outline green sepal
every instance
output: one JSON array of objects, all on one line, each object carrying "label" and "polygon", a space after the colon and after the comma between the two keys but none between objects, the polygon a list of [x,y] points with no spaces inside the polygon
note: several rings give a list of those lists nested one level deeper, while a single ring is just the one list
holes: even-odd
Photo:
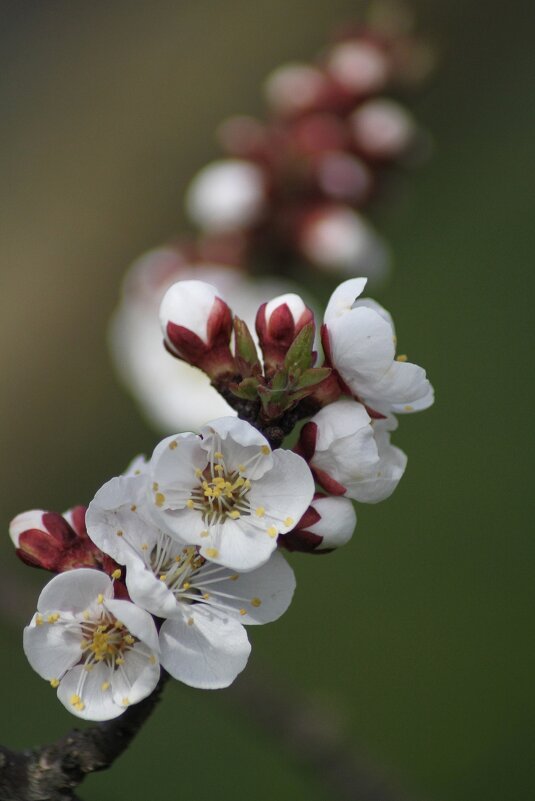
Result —
[{"label": "green sepal", "polygon": [[312,349],[314,341],[315,329],[314,323],[311,322],[304,326],[292,343],[286,354],[284,362],[284,366],[289,372],[294,373],[298,371],[304,371],[311,367],[312,363]]},{"label": "green sepal", "polygon": [[235,355],[239,370],[245,376],[258,375],[261,373],[261,365],[258,356],[257,349],[247,324],[242,320],[235,316],[233,321],[235,338]]}]

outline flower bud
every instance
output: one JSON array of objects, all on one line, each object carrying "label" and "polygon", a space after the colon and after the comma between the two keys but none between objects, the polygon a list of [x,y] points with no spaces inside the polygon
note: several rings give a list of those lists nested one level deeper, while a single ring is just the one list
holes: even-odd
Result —
[{"label": "flower bud", "polygon": [[308,111],[319,105],[328,88],[328,81],[323,73],[317,68],[307,64],[291,63],[279,67],[268,76],[265,85],[265,93],[268,103],[274,112],[283,116],[291,116],[300,114]]},{"label": "flower bud", "polygon": [[10,522],[9,533],[20,559],[28,565],[58,573],[81,567],[95,568],[110,574],[117,568],[117,564],[108,556],[102,552],[98,548],[88,537],[85,524],[86,507],[78,506],[62,515],[44,510],[31,510],[18,515]]},{"label": "flower bud", "polygon": [[160,321],[164,335],[166,346],[170,353],[192,365],[199,367],[213,379],[235,371],[233,358],[229,348],[232,329],[232,316],[230,308],[219,296],[216,287],[201,281],[190,280],[176,282],[167,290],[160,307]]},{"label": "flower bud", "polygon": [[416,135],[416,126],[412,117],[406,109],[398,103],[388,99],[382,98],[368,101],[359,106],[349,119],[355,145],[363,156],[372,159],[385,160],[398,158],[407,152]]},{"label": "flower bud", "polygon": [[358,96],[367,95],[381,90],[389,78],[389,64],[386,55],[376,46],[370,42],[353,40],[339,43],[332,50],[328,59],[327,68],[332,76],[346,91]]},{"label": "flower bud", "polygon": [[306,258],[319,267],[329,272],[338,271],[351,275],[360,274],[379,280],[383,278],[388,270],[389,258],[385,244],[372,227],[361,215],[344,205],[326,205],[306,216],[299,233],[299,246]]},{"label": "flower bud", "polygon": [[385,499],[393,492],[404,472],[407,458],[403,452],[390,444],[390,432],[398,426],[394,418],[372,421],[363,405],[345,397],[323,408],[303,427],[296,451],[306,459],[318,482],[332,495],[344,495],[360,502],[375,503]]},{"label": "flower bud", "polygon": [[311,504],[302,517],[294,530],[287,534],[279,536],[278,546],[290,551],[299,551],[318,554],[327,553],[345,544],[351,539],[357,522],[357,518],[353,505],[348,498],[328,496],[317,492]]},{"label": "flower bud", "polygon": [[314,314],[297,294],[288,293],[277,297],[261,305],[258,311],[256,319],[256,330],[263,353],[266,368],[277,369],[284,361],[285,355],[299,333],[309,323],[314,323]]},{"label": "flower bud", "polygon": [[245,160],[229,159],[211,163],[204,167],[193,180],[187,192],[186,205],[188,213],[193,222],[205,230],[222,232],[247,227],[257,222],[263,211],[266,198],[266,190],[263,172],[259,167]]}]

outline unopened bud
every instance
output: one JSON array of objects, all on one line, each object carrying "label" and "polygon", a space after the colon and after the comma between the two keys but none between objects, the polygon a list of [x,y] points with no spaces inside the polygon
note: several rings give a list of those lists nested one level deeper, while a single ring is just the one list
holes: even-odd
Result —
[{"label": "unopened bud", "polygon": [[314,314],[297,294],[287,293],[261,305],[258,311],[256,319],[256,329],[263,354],[266,368],[277,369],[284,361],[285,355],[299,333],[308,323],[314,323]]},{"label": "unopened bud", "polygon": [[230,308],[219,296],[216,287],[201,281],[191,280],[177,282],[170,287],[163,298],[160,308],[160,321],[164,335],[166,347],[173,355],[203,370],[213,379],[234,371],[234,361],[229,348],[232,329],[232,316]]},{"label": "unopened bud", "polygon": [[318,69],[308,64],[296,63],[291,63],[279,67],[268,76],[265,85],[265,93],[268,103],[275,112],[283,116],[291,116],[306,112],[319,105],[323,96],[327,90],[328,82],[324,74]]},{"label": "unopened bud", "polygon": [[351,501],[343,497],[332,497],[317,493],[308,509],[300,520],[295,529],[287,534],[279,537],[279,546],[291,551],[299,551],[311,553],[327,553],[347,543],[351,538],[355,529],[357,518]]},{"label": "unopened bud", "polygon": [[334,79],[347,91],[358,96],[367,95],[382,89],[389,78],[389,65],[388,60],[384,52],[371,42],[359,41],[347,41],[336,45],[332,50],[328,59],[327,68]]}]

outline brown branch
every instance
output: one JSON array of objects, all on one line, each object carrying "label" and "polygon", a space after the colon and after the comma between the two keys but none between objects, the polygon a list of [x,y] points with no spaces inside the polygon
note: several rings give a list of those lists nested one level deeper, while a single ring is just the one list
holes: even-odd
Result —
[{"label": "brown branch", "polygon": [[159,683],[151,695],[139,703],[131,707],[121,716],[112,720],[103,722],[81,731],[74,729],[55,743],[31,750],[16,752],[0,746],[0,801],[76,801],[75,790],[88,774],[109,768],[129,745],[153,711],[161,696],[162,690],[169,676],[163,671]]}]

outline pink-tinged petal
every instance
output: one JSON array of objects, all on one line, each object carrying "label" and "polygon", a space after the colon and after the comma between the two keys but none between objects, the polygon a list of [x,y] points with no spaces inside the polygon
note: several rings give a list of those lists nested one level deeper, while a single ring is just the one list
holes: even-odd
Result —
[{"label": "pink-tinged petal", "polygon": [[129,601],[121,600],[111,600],[104,600],[104,607],[118,620],[123,623],[132,635],[148,646],[152,652],[158,652],[158,635],[154,621],[150,614]]},{"label": "pink-tinged petal", "polygon": [[78,666],[69,671],[61,681],[57,692],[58,698],[69,712],[82,719],[94,721],[108,720],[117,717],[124,712],[125,708],[114,703],[110,687],[104,690],[103,687],[110,682],[111,670],[106,664],[102,663],[96,665],[90,672],[86,671],[82,665]]},{"label": "pink-tinged petal", "polygon": [[98,596],[102,594],[106,598],[111,598],[113,594],[113,586],[109,577],[101,571],[87,568],[81,568],[56,575],[45,587],[39,597],[37,607],[39,612],[45,614],[49,612],[60,612],[65,611],[74,614],[80,614],[95,603]]},{"label": "pink-tinged petal", "polygon": [[320,549],[326,548],[328,549],[340,547],[350,541],[356,526],[357,518],[352,502],[346,498],[340,497],[324,497],[313,500],[313,506],[320,515],[320,519],[311,525],[306,527],[307,531],[322,538]]},{"label": "pink-tinged petal", "polygon": [[29,530],[43,530],[44,525],[42,520],[45,510],[36,509],[24,512],[16,516],[9,524],[9,534],[12,541],[16,548],[19,548],[19,539],[22,532]]},{"label": "pink-tinged petal", "polygon": [[217,689],[229,686],[246,665],[251,648],[244,628],[236,620],[223,614],[220,615],[200,605],[192,605],[181,619],[165,620],[160,631],[161,665],[175,678],[190,686],[203,689]]},{"label": "pink-tinged petal", "polygon": [[[82,634],[81,628],[74,623],[68,629],[60,622],[50,623],[35,615],[29,627],[24,628],[23,641],[24,652],[33,669],[43,678],[48,680],[61,679],[64,673],[80,661],[82,654],[81,648]],[[37,626],[37,620],[42,621]]]},{"label": "pink-tinged petal", "polygon": [[63,516],[79,537],[83,539],[87,533],[85,519],[87,508],[86,506],[78,505],[66,511]]},{"label": "pink-tinged petal", "polygon": [[148,652],[146,647],[136,643],[124,656],[124,664],[114,671],[111,678],[111,690],[114,702],[120,707],[125,708],[142,700],[152,693],[158,682],[160,675],[160,666],[156,654]]},{"label": "pink-tinged petal", "polygon": [[160,320],[163,332],[167,336],[168,327],[170,323],[174,326],[184,328],[196,336],[204,345],[208,344],[208,320],[218,293],[215,287],[202,281],[186,280],[173,284],[166,292],[160,306]]},{"label": "pink-tinged petal", "polygon": [[279,618],[287,609],[291,602],[295,588],[295,579],[293,571],[281,554],[275,551],[266,564],[255,570],[241,573],[225,569],[214,576],[212,567],[207,564],[210,582],[204,589],[202,570],[196,579],[196,586],[210,594],[206,605],[217,604],[218,609],[233,617],[244,625],[269,623]]}]

